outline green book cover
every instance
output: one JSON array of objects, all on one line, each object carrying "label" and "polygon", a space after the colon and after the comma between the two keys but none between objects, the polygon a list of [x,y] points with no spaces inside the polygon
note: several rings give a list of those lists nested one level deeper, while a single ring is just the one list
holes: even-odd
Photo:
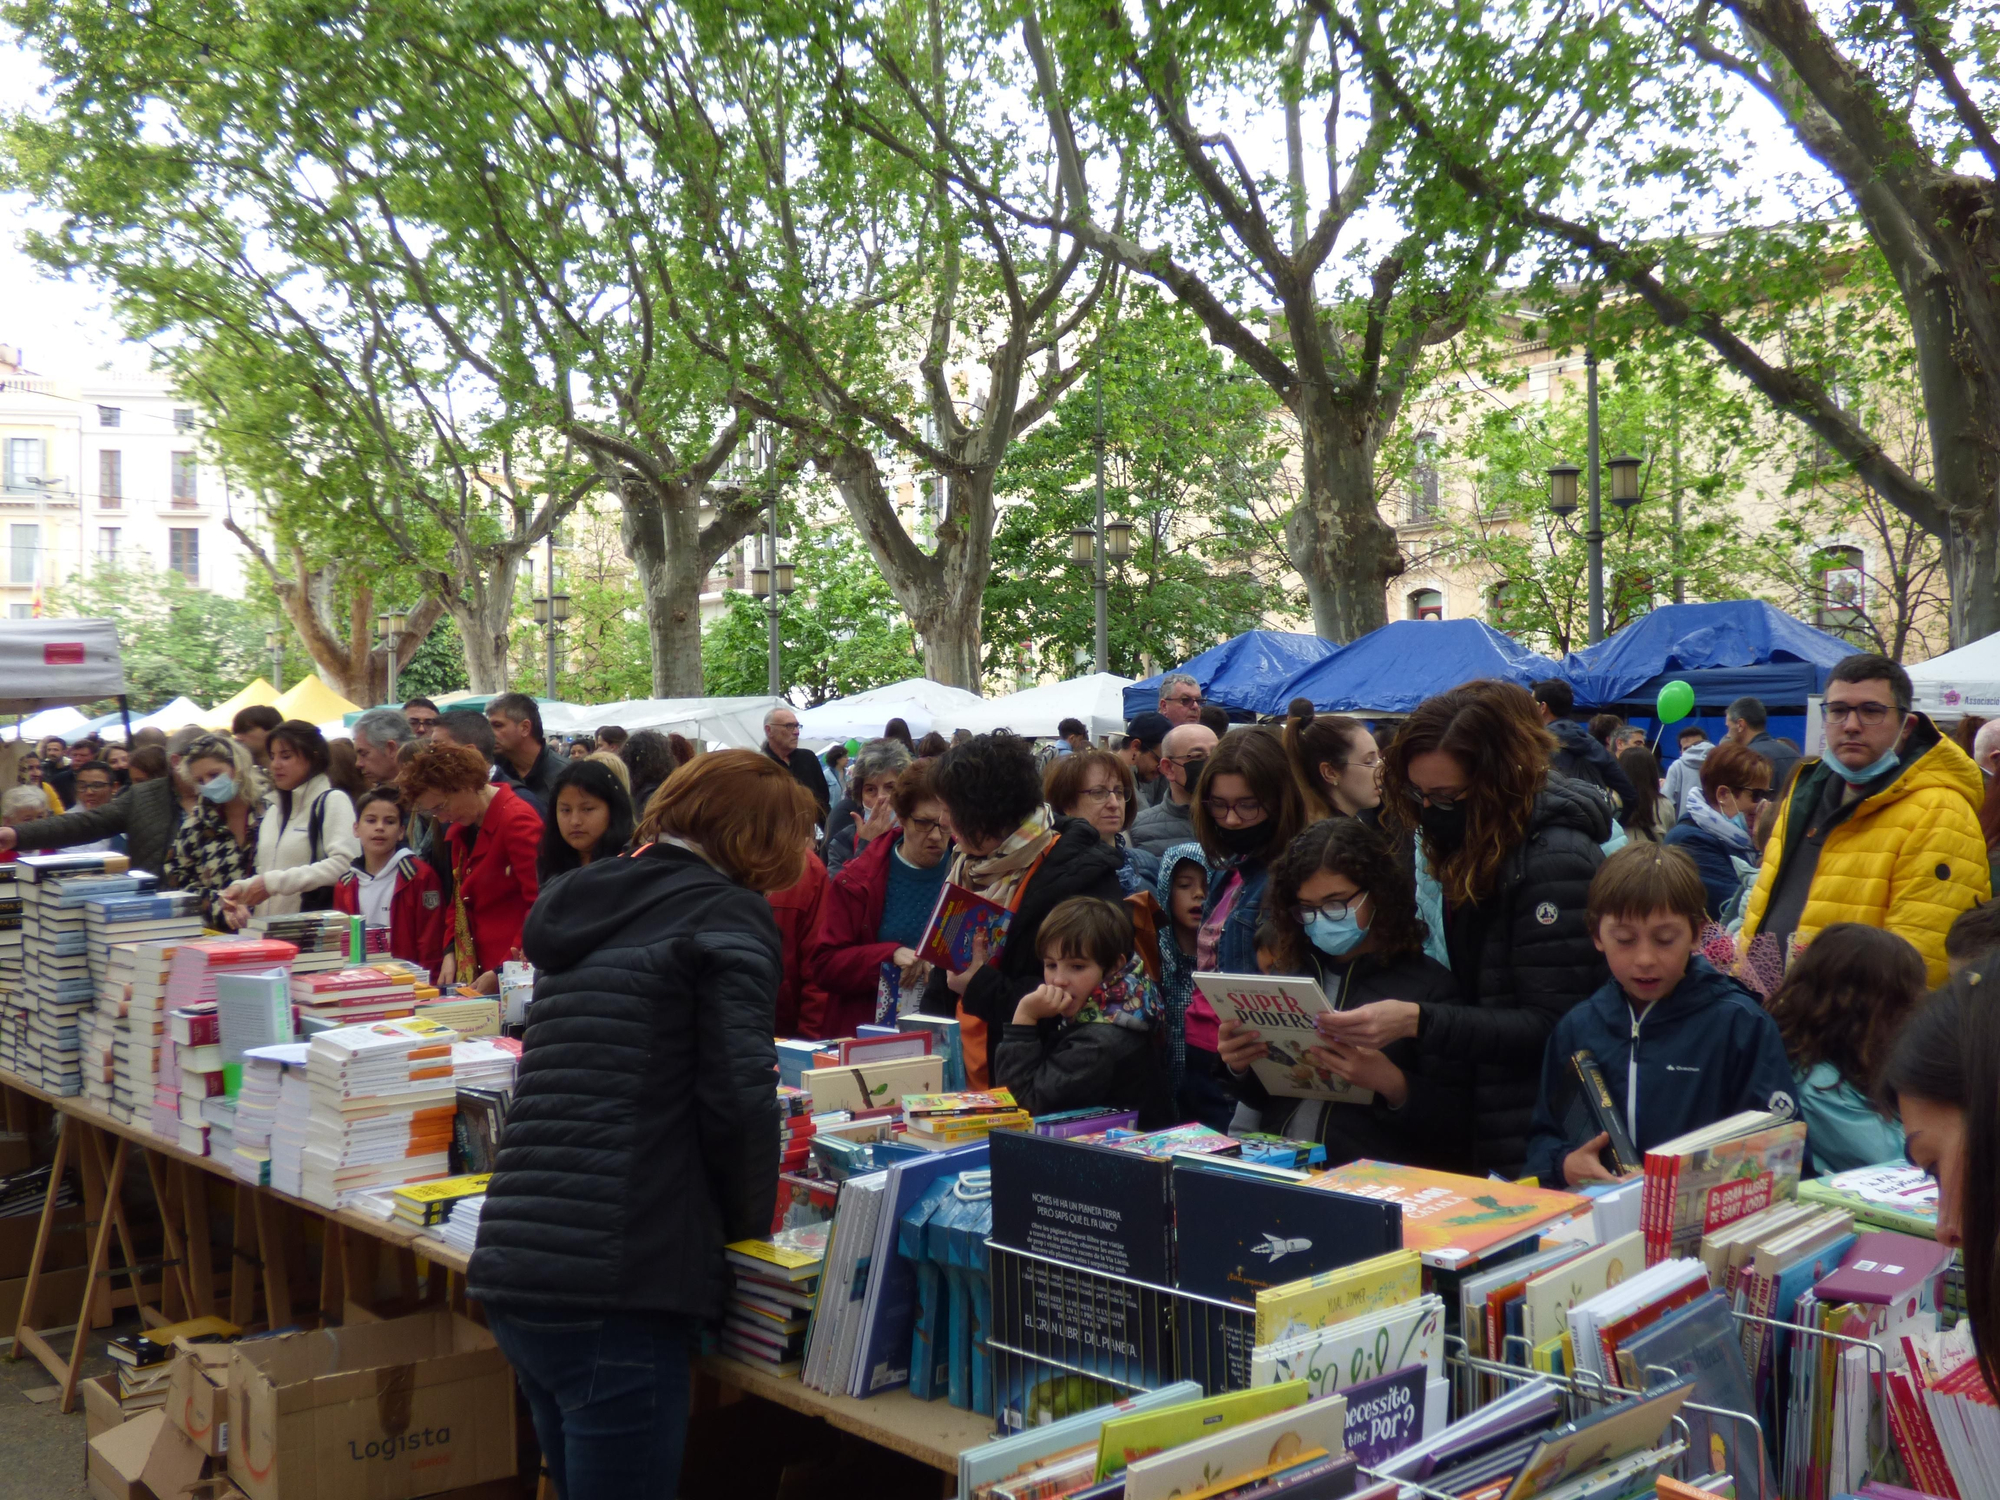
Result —
[{"label": "green book cover", "polygon": [[1106,1420],[1101,1431],[1095,1483],[1120,1474],[1131,1461],[1207,1437],[1223,1430],[1304,1404],[1308,1398],[1308,1382],[1300,1379],[1258,1388],[1235,1391],[1164,1409]]}]

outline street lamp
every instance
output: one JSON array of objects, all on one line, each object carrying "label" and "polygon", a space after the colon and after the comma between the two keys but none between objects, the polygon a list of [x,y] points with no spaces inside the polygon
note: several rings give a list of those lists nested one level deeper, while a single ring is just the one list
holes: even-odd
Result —
[{"label": "street lamp", "polygon": [[279,629],[271,629],[266,632],[265,645],[271,659],[271,678],[274,689],[283,692],[283,635]]},{"label": "street lamp", "polygon": [[1095,670],[1100,673],[1108,672],[1108,562],[1121,562],[1130,556],[1133,524],[1124,520],[1106,521],[1104,488],[1104,460],[1106,440],[1103,414],[1102,367],[1095,374],[1095,525],[1076,527],[1071,534],[1071,561],[1094,569]]},{"label": "street lamp", "polygon": [[407,627],[408,612],[400,610],[390,610],[377,616],[378,629],[386,646],[386,702],[393,707],[397,704],[397,684],[400,644]]},{"label": "street lamp", "polygon": [[[1612,500],[1626,513],[1640,501],[1639,473],[1643,460],[1623,452],[1607,464],[1601,460],[1598,361],[1594,351],[1585,352],[1587,420],[1587,545],[1589,640],[1593,645],[1604,638],[1602,491],[1602,470],[1608,466],[1612,473]],[[1548,468],[1551,512],[1565,520],[1577,510],[1577,466],[1565,463]]]},{"label": "street lamp", "polygon": [[533,601],[535,624],[547,628],[547,664],[546,698],[553,702],[557,697],[558,628],[569,616],[570,598],[566,593],[555,593],[550,596],[536,596]]}]

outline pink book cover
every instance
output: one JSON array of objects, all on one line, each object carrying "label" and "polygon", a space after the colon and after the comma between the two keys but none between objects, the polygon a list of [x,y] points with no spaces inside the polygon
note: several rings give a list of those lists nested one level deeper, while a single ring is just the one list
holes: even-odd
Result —
[{"label": "pink book cover", "polygon": [[1951,1253],[1935,1242],[1892,1231],[1877,1231],[1861,1236],[1839,1268],[1816,1284],[1814,1291],[1822,1304],[1861,1303],[1888,1306],[1907,1296],[1918,1295],[1943,1268]]}]

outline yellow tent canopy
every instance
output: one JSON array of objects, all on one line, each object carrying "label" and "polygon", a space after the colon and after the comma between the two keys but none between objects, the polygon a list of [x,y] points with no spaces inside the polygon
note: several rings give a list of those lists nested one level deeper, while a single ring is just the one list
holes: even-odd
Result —
[{"label": "yellow tent canopy", "polygon": [[198,720],[201,727],[216,731],[228,731],[236,713],[246,707],[274,704],[279,701],[280,693],[264,678],[259,675],[236,694],[212,708]]},{"label": "yellow tent canopy", "polygon": [[316,725],[339,719],[347,713],[356,711],[359,707],[329,687],[315,675],[309,675],[274,701],[273,705],[288,719],[297,719]]}]

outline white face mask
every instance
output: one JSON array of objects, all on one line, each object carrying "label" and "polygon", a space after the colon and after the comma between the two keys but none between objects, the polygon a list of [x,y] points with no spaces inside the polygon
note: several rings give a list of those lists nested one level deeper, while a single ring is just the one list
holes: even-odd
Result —
[{"label": "white face mask", "polygon": [[237,786],[233,777],[225,773],[216,776],[199,786],[200,795],[208,802],[219,805],[226,804],[233,800],[237,793]]}]

